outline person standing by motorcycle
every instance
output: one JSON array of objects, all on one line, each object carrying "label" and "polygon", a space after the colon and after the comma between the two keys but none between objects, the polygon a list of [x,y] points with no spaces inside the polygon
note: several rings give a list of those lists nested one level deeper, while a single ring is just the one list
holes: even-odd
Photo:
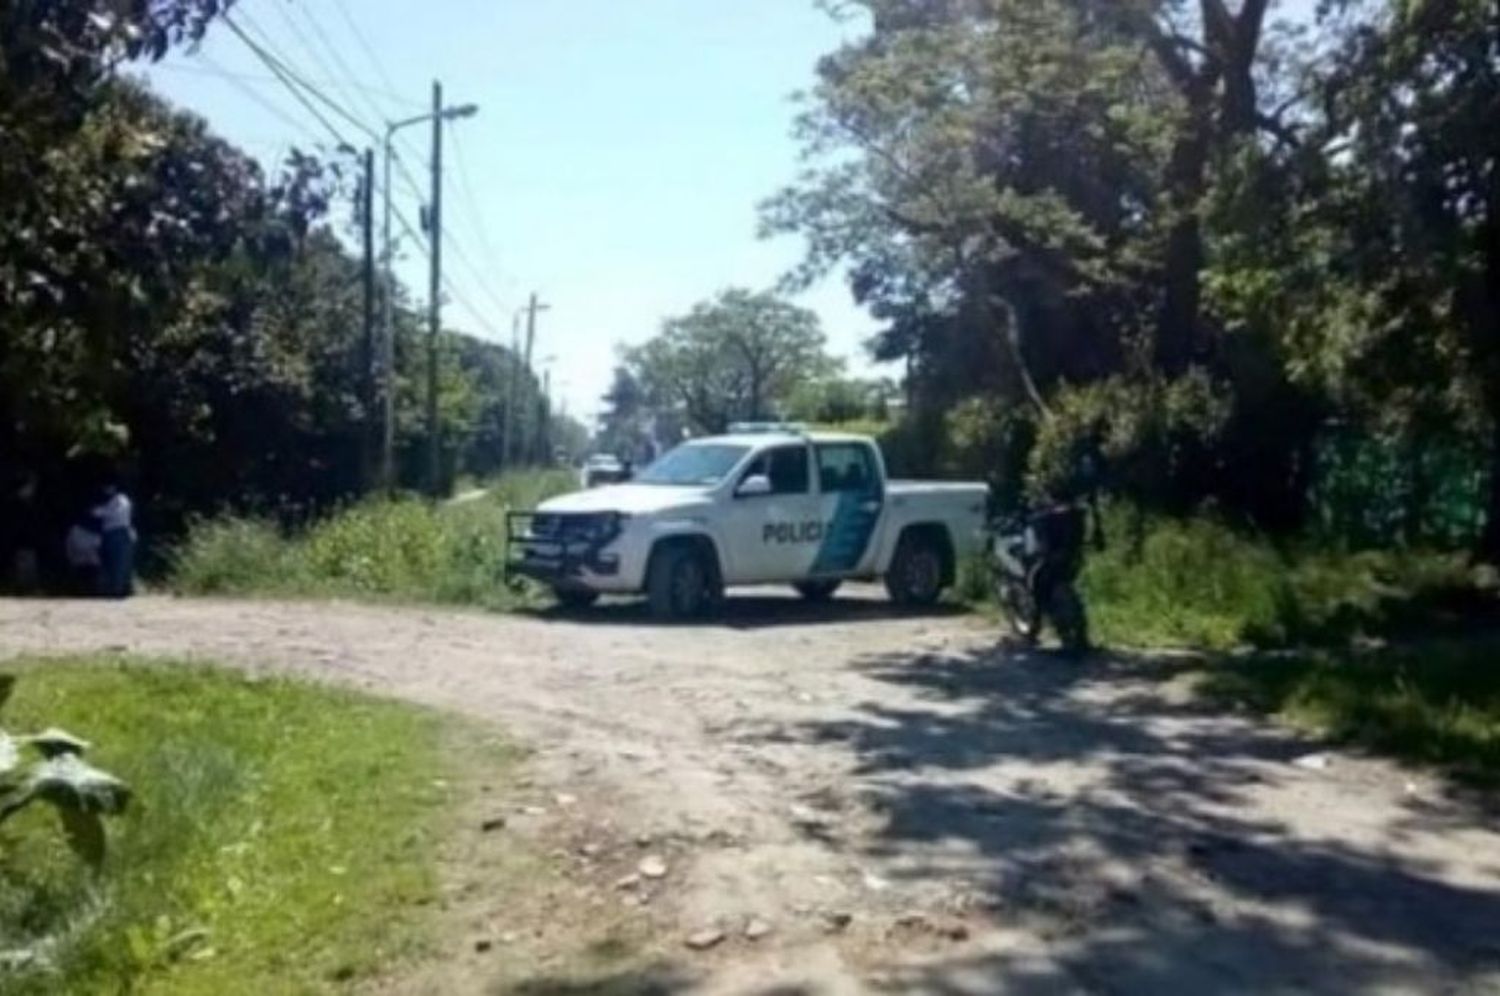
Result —
[{"label": "person standing by motorcycle", "polygon": [[1102,417],[1093,421],[1089,427],[1073,444],[1070,457],[1071,481],[1064,487],[1078,500],[1085,504],[1093,520],[1093,542],[1096,552],[1102,552],[1107,548],[1099,500],[1106,483],[1108,464],[1104,446],[1108,431],[1107,423]]},{"label": "person standing by motorcycle", "polygon": [[1094,547],[1102,551],[1105,540],[1098,499],[1105,473],[1103,420],[1095,422],[1072,446],[1066,471],[1044,488],[1040,501],[1020,519],[1001,524],[991,543],[991,569],[999,601],[1017,634],[1031,643],[1039,639],[1044,619],[1052,621],[1065,650],[1077,654],[1089,650],[1087,610],[1076,586],[1088,542],[1089,518],[1093,518]]}]

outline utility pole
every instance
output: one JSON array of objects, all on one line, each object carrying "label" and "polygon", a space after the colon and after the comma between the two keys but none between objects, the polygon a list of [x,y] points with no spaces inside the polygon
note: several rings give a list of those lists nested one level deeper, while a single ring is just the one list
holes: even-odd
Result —
[{"label": "utility pole", "polygon": [[[536,320],[539,312],[550,310],[550,305],[540,303],[536,292],[531,293],[527,310],[527,322],[524,364],[528,381],[535,381],[532,362],[536,331]],[[531,448],[531,440],[523,435],[523,447]],[[528,416],[527,422],[529,429],[531,420]],[[532,456],[536,455],[533,450]]]},{"label": "utility pole", "polygon": [[388,493],[393,492],[396,484],[395,461],[395,401],[396,391],[394,325],[394,282],[391,231],[392,212],[391,177],[392,152],[391,139],[394,129],[388,128],[385,141],[383,188],[383,250],[382,254],[383,288],[382,298],[381,387],[382,422],[379,479],[381,489]]},{"label": "utility pole", "polygon": [[509,383],[506,398],[502,448],[502,472],[509,473],[512,465],[512,441],[517,413],[517,399],[521,381],[520,371],[521,367],[519,319],[520,312],[513,313]]},{"label": "utility pole", "polygon": [[432,189],[429,211],[430,264],[429,273],[429,327],[427,349],[427,386],[426,409],[427,444],[427,485],[429,495],[434,499],[439,496],[441,481],[441,445],[438,415],[438,360],[441,314],[442,196],[442,134],[443,116],[441,83],[434,80],[433,88],[431,177]]},{"label": "utility pole", "polygon": [[537,452],[540,462],[547,466],[551,466],[550,445],[551,371],[550,367],[544,371],[542,392],[538,402],[538,421]]},{"label": "utility pole", "polygon": [[363,160],[363,179],[360,201],[360,213],[363,242],[363,327],[361,364],[362,374],[361,394],[364,417],[360,446],[361,485],[367,489],[372,482],[374,464],[376,407],[378,407],[375,345],[375,271],[373,201],[374,179],[374,150],[367,147]]},{"label": "utility pole", "polygon": [[[429,121],[433,122],[435,151],[440,151],[440,127],[443,121],[473,116],[479,110],[473,103],[442,109],[440,85],[434,82],[434,112],[387,123],[384,144],[384,216],[383,225],[385,286],[383,318],[384,385],[384,418],[381,469],[382,482],[387,489],[394,489],[396,476],[394,455],[396,378],[395,373],[394,296],[396,283],[393,271],[392,216],[392,187],[391,174],[394,134],[401,129]],[[440,280],[440,251],[435,247],[432,257],[433,291],[430,304],[434,322],[439,321],[437,287]],[[428,429],[435,428],[435,389],[429,393]],[[440,173],[435,155],[433,172],[434,202],[439,198]],[[429,442],[435,441],[435,433],[429,431]],[[435,362],[428,373],[435,375]],[[440,225],[434,229],[440,240]],[[435,360],[435,348],[428,357]],[[435,377],[428,385],[435,384]]]}]

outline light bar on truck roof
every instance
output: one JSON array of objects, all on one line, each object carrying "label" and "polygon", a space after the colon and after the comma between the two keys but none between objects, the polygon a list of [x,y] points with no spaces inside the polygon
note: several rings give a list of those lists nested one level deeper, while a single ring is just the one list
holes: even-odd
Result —
[{"label": "light bar on truck roof", "polygon": [[786,434],[803,435],[807,434],[807,425],[800,423],[776,422],[739,422],[730,424],[729,429],[730,434],[743,435]]}]

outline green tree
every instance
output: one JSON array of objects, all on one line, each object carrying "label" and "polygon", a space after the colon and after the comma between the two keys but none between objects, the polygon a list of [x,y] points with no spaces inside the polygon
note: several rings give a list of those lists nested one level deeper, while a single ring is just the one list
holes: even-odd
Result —
[{"label": "green tree", "polygon": [[963,4],[915,5],[894,0],[861,0],[873,31],[825,58],[799,132],[810,155],[825,155],[828,164],[766,204],[768,231],[801,233],[810,243],[803,279],[846,264],[854,296],[889,325],[875,343],[877,357],[909,359],[920,405],[943,407],[978,392],[1037,407],[1054,384],[1105,377],[1125,364],[1131,336],[1143,330],[1159,254],[1161,180],[1172,148],[1171,87],[1118,18],[1099,17],[1070,0],[990,0]]},{"label": "green tree", "polygon": [[600,416],[597,446],[602,451],[632,458],[650,447],[654,435],[645,391],[628,366],[615,367],[610,388],[601,399],[605,406]]},{"label": "green tree", "polygon": [[770,294],[729,289],[710,302],[698,304],[689,314],[666,321],[659,336],[625,352],[625,365],[655,409],[665,413],[680,411],[693,429],[702,432],[722,432],[731,421],[760,419],[774,416],[800,385],[826,375],[835,365],[824,349],[825,341],[815,314]]}]

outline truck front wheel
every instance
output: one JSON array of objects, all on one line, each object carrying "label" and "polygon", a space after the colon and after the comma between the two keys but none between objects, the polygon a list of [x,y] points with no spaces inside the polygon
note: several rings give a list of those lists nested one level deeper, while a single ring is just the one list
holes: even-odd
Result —
[{"label": "truck front wheel", "polygon": [[941,595],[944,585],[944,561],[942,551],[934,541],[919,533],[911,533],[901,537],[885,580],[886,588],[893,601],[902,606],[924,607],[934,605]]},{"label": "truck front wheel", "polygon": [[701,552],[688,545],[671,545],[658,550],[652,557],[648,571],[646,588],[652,615],[659,620],[670,621],[692,618],[703,614],[715,602],[716,574]]},{"label": "truck front wheel", "polygon": [[559,587],[553,589],[554,598],[560,607],[566,610],[575,611],[590,608],[598,602],[600,594],[587,589]]}]

